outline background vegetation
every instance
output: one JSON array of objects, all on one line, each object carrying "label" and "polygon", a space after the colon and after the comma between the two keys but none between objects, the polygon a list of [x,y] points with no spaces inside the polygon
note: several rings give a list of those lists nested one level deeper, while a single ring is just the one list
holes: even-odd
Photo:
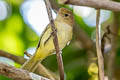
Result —
[{"label": "background vegetation", "polygon": [[[57,9],[60,7],[64,7],[68,8],[73,11],[74,15],[75,23],[75,27],[74,32],[73,39],[70,44],[70,45],[64,48],[62,53],[64,65],[66,80],[98,80],[98,75],[97,77],[98,72],[98,68],[96,63],[97,61],[96,53],[95,48],[95,26],[96,14],[96,10],[92,8],[76,6],[66,5],[59,5],[56,0],[51,0],[53,9]],[[24,55],[24,51],[28,51],[29,53],[33,54],[34,51],[38,43],[40,35],[40,33],[44,28],[45,26],[41,27],[41,26],[36,26],[41,28],[38,29],[38,31],[34,28],[35,26],[28,20],[31,18],[26,18],[25,14],[26,15],[28,15],[26,11],[30,12],[29,11],[31,7],[29,7],[25,9],[25,5],[30,6],[34,5],[31,3],[34,2],[40,3],[39,0],[0,0],[0,50],[3,50],[13,54],[17,56],[21,56],[27,58],[29,58]],[[106,28],[109,24],[113,30],[115,28],[113,27],[117,27],[119,26],[120,14],[109,11],[102,10],[101,13],[101,22],[100,20],[102,31],[102,35],[107,31]],[[113,68],[115,77],[119,80],[120,60],[120,54],[119,37],[118,35],[120,34],[118,28],[118,33],[115,33],[114,38],[118,38],[118,40],[115,45],[117,48],[115,52],[116,55],[115,60],[115,67]],[[50,70],[58,74],[58,71],[56,59],[56,55],[51,55],[42,62],[43,66],[44,65]],[[0,61],[14,66],[18,68],[21,66],[21,65],[11,60],[4,57],[0,57]],[[109,52],[105,54],[105,75],[107,75],[109,70],[107,64],[110,59],[109,60],[110,53]],[[1,75],[0,80],[9,80],[9,79]],[[118,23],[118,25],[117,26],[114,24],[116,19]],[[45,11],[45,7],[44,9],[40,9],[36,9],[42,11],[43,10]],[[35,17],[37,15],[32,14],[33,16],[31,17]],[[110,45],[113,43],[109,43],[105,45]],[[107,50],[111,50],[108,46]],[[39,23],[45,23],[41,21],[40,21]],[[34,7],[35,10],[37,7]],[[39,31],[39,29],[43,29]],[[30,4],[27,3],[31,2]],[[24,3],[24,8],[23,6]]]}]

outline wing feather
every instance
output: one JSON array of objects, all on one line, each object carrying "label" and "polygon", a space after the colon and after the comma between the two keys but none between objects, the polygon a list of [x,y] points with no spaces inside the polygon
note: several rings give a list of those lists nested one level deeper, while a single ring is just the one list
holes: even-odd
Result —
[{"label": "wing feather", "polygon": [[[52,31],[51,28],[50,24],[49,23],[48,25],[42,33],[37,47],[36,50],[40,47],[44,46],[50,38],[51,36]],[[43,41],[43,39],[44,39],[44,40]]]}]

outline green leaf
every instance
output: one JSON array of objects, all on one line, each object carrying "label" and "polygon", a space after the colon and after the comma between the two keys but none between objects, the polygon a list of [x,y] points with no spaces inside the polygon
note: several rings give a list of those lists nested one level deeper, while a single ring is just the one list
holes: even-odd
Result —
[{"label": "green leaf", "polygon": [[0,80],[13,80],[2,75],[0,75]]}]

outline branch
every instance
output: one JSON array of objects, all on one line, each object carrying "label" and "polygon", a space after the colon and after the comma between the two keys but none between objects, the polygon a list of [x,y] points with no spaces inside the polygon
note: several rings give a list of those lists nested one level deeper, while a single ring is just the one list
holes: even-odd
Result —
[{"label": "branch", "polygon": [[98,42],[102,40],[100,38],[100,34],[99,30],[100,32],[99,28],[100,30],[99,26],[100,12],[100,10],[97,10],[96,23],[96,46],[97,52],[98,62],[99,74],[99,78],[100,80],[104,80],[104,62],[101,49],[101,44],[100,43],[102,42]]},{"label": "branch", "polygon": [[64,70],[62,58],[60,51],[59,45],[58,42],[57,34],[54,22],[52,15],[52,13],[50,9],[51,9],[51,5],[49,1],[50,0],[45,0],[45,4],[46,4],[47,11],[49,18],[51,26],[51,28],[53,32],[53,40],[56,51],[56,54],[58,66],[60,75],[60,80],[64,80]]},{"label": "branch", "polygon": [[34,79],[41,80],[50,80],[48,79],[43,77],[29,72],[21,69],[18,69],[14,67],[7,64],[1,63],[0,61],[0,75],[2,75],[6,76],[15,80],[36,80]]},{"label": "branch", "polygon": [[[55,80],[60,80],[58,79],[59,77],[52,72],[50,71],[44,66],[42,64],[39,64],[37,70],[35,71],[35,73],[39,74],[39,75],[42,75],[50,79],[53,80],[55,79]],[[24,58],[19,56],[15,56],[15,55],[9,53],[1,50],[0,50],[0,56],[6,57],[7,58],[14,60],[16,62],[20,64],[24,64],[25,61],[27,61],[27,59]],[[31,55],[25,52],[26,55]],[[53,79],[53,78],[55,78]]]},{"label": "branch", "polygon": [[59,0],[59,3],[62,4],[69,4],[81,6],[86,6],[98,9],[102,9],[116,11],[120,11],[120,3],[119,2],[104,0]]},{"label": "branch", "polygon": [[1,56],[11,59],[20,64],[22,64],[26,61],[28,60],[22,57],[13,55],[7,52],[0,50],[0,56]]},{"label": "branch", "polygon": [[[108,78],[109,80],[113,80],[115,78],[114,71],[116,69],[115,66],[115,61],[117,50],[118,45],[117,44],[117,39],[119,38],[114,35],[112,35],[111,41],[112,43],[111,44],[112,46],[110,54],[108,58]],[[119,26],[120,25],[119,22],[119,13],[115,13],[114,11],[114,19],[112,29],[111,29],[114,34],[118,34]],[[119,80],[119,79],[118,78],[118,80]]]}]

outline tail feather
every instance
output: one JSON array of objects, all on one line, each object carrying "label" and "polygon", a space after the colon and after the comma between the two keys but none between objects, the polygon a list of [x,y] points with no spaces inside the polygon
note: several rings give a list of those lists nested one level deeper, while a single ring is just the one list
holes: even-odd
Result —
[{"label": "tail feather", "polygon": [[21,68],[22,69],[29,70],[27,71],[33,72],[36,68],[40,61],[41,60],[36,60],[36,56],[32,56],[29,60],[24,63]]},{"label": "tail feather", "polygon": [[42,49],[38,49],[35,54],[31,57],[30,58],[30,59],[25,62],[22,66],[21,69],[24,69],[30,71],[30,72],[34,72],[34,71],[37,67],[38,65],[42,60],[48,56],[49,56],[49,52],[47,52],[47,51]]}]

